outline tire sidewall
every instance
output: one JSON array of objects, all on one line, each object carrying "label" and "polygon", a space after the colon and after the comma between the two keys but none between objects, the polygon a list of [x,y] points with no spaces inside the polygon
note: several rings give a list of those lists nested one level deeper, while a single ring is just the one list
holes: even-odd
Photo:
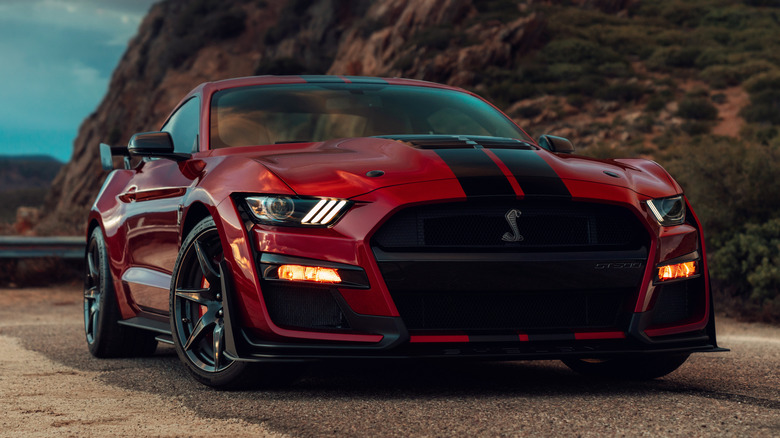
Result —
[{"label": "tire sidewall", "polygon": [[[209,217],[199,222],[188,234],[183,242],[177,258],[172,276],[169,298],[170,326],[175,348],[178,356],[196,380],[207,385],[217,387],[224,387],[233,386],[245,377],[249,367],[247,362],[234,361],[221,371],[215,372],[205,371],[192,363],[183,348],[178,329],[175,301],[175,292],[183,261],[192,242],[205,232],[217,229],[213,218]],[[223,295],[230,292],[222,291]],[[223,253],[225,247],[223,243]]]},{"label": "tire sidewall", "polygon": [[[96,325],[94,328],[93,339],[91,343],[87,337],[88,348],[91,354],[97,357],[102,357],[106,356],[107,345],[110,341],[108,331],[117,329],[111,325],[116,325],[116,298],[114,294],[113,282],[108,264],[106,246],[102,231],[99,227],[96,227],[91,234],[90,243],[87,248],[88,252],[93,241],[94,241],[98,251],[97,261],[94,259],[95,267],[99,274],[99,281],[97,286],[99,290],[98,309],[98,316]],[[85,337],[86,335],[87,320],[85,312],[84,325],[85,323]],[[86,296],[84,300],[86,307]]]}]

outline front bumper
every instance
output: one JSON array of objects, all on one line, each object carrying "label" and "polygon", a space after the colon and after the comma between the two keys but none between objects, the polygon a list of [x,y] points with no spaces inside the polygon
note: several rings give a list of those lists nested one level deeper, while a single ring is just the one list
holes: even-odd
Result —
[{"label": "front bumper", "polygon": [[[495,359],[557,359],[571,357],[612,357],[616,355],[719,351],[715,336],[705,258],[700,258],[705,275],[695,280],[695,310],[685,319],[667,321],[659,318],[657,305],[662,295],[652,282],[654,267],[660,262],[684,254],[701,252],[698,223],[694,221],[671,230],[654,229],[652,220],[641,209],[640,199],[626,199],[621,203],[632,205],[651,236],[650,247],[638,261],[644,273],[629,296],[623,320],[613,326],[567,329],[543,328],[525,331],[497,327],[487,330],[444,330],[408,329],[388,288],[386,277],[378,262],[381,256],[370,244],[370,238],[380,225],[403,205],[441,202],[425,194],[442,192],[439,182],[431,182],[385,189],[380,193],[369,194],[333,228],[294,228],[247,226],[247,238],[254,256],[246,262],[253,275],[254,291],[247,292],[246,278],[239,282],[245,292],[233,295],[229,310],[231,325],[227,353],[233,360],[306,360],[328,358],[420,358],[453,357]],[[359,270],[365,278],[365,285],[344,287],[318,286],[326,298],[316,302],[316,308],[330,307],[334,316],[324,324],[330,327],[303,327],[290,317],[286,324],[278,324],[279,314],[271,299],[273,285],[261,277],[269,258],[273,259],[308,260],[312,265],[331,264]],[[615,258],[609,254],[607,258],[564,262],[574,267],[583,263],[600,265]],[[627,277],[621,280],[628,286],[632,280]],[[605,202],[591,198],[588,202]],[[581,279],[589,274],[578,273]]]}]

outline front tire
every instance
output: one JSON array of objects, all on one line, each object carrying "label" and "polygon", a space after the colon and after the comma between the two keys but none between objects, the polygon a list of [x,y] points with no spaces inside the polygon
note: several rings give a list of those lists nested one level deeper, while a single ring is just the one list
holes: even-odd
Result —
[{"label": "front tire", "polygon": [[295,379],[300,368],[295,364],[267,363],[260,364],[230,360],[225,355],[225,340],[223,304],[227,291],[222,290],[222,280],[219,265],[223,258],[223,248],[213,218],[206,218],[196,225],[183,242],[173,274],[170,301],[171,329],[177,354],[194,378],[203,384],[222,389],[234,389],[259,386],[267,387],[283,385]]},{"label": "front tire", "polygon": [[157,342],[153,334],[129,327],[121,326],[118,322],[121,318],[116,296],[113,286],[113,279],[110,272],[105,241],[101,229],[97,227],[92,231],[85,256],[86,268],[84,295],[84,324],[87,342],[90,353],[94,356],[100,358],[146,356],[153,354],[157,346]]},{"label": "front tire", "polygon": [[575,372],[584,375],[605,378],[629,380],[649,380],[665,376],[679,368],[688,358],[690,354],[658,354],[650,355],[617,357],[602,360],[580,359],[564,359],[562,362]]}]

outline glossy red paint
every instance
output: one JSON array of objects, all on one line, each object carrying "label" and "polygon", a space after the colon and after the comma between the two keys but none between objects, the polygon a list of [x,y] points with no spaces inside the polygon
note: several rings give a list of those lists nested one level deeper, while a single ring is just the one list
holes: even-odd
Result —
[{"label": "glossy red paint", "polygon": [[[139,316],[168,321],[168,290],[163,287],[170,278],[187,227],[205,211],[215,220],[235,290],[240,325],[262,340],[281,342],[379,343],[384,335],[368,332],[296,330],[274,325],[267,307],[257,260],[258,253],[317,259],[362,268],[369,282],[365,289],[341,287],[337,291],[351,311],[359,315],[394,317],[400,316],[371,248],[370,240],[383,223],[399,211],[410,206],[467,200],[467,195],[452,168],[433,150],[417,149],[399,141],[382,138],[337,139],[323,142],[254,146],[209,150],[209,110],[213,93],[223,89],[249,86],[307,83],[303,77],[249,77],[203,84],[184,97],[199,96],[201,104],[199,147],[190,160],[179,162],[164,159],[143,161],[133,170],[115,170],[110,174],[89,215],[90,228],[101,227],[107,244],[112,276],[123,320]],[[699,331],[707,327],[710,311],[709,281],[700,224],[689,207],[694,222],[672,227],[660,227],[644,205],[648,199],[674,196],[683,192],[677,183],[658,164],[643,160],[599,160],[535,149],[531,152],[541,158],[562,181],[573,200],[618,205],[633,211],[651,237],[648,258],[633,308],[636,315],[652,310],[654,268],[660,262],[700,250],[706,287],[703,298],[707,306],[695,321],[648,329],[644,332],[650,337]],[[353,200],[354,206],[330,228],[281,227],[249,223],[241,214],[240,205],[232,196],[244,193],[332,197]],[[517,199],[525,198],[524,191],[507,166],[492,150],[483,150],[498,167],[511,186]],[[407,340],[412,343],[468,342],[467,334],[412,335]],[[613,339],[626,338],[624,331],[575,333],[576,340]],[[438,88],[466,92],[444,85],[401,79],[386,79],[387,84]],[[385,171],[381,177],[368,177],[366,172],[379,169]],[[528,334],[517,334],[518,340],[528,342]],[[346,84],[353,80],[341,77]]]}]

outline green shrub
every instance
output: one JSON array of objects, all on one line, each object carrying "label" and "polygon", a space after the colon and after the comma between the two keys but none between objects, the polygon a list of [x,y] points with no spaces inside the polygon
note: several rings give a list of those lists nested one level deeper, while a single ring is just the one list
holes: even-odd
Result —
[{"label": "green shrub", "polygon": [[594,42],[581,39],[569,38],[571,39],[555,40],[546,45],[541,51],[542,57],[549,63],[565,63],[586,65],[594,67],[605,63],[621,61],[621,57],[615,52],[609,48],[600,45]]},{"label": "green shrub", "polygon": [[762,223],[749,223],[745,225],[743,231],[734,235],[721,247],[711,255],[711,269],[713,277],[726,282],[730,285],[736,287],[740,295],[747,295],[760,303],[773,299],[780,296],[780,218],[774,218]]},{"label": "green shrub", "polygon": [[560,81],[566,81],[575,80],[587,72],[584,66],[578,64],[562,63],[555,63],[548,66],[549,79]]},{"label": "green shrub", "polygon": [[696,64],[696,59],[701,55],[701,50],[697,47],[688,47],[672,46],[657,49],[647,61],[647,66],[655,70],[664,71],[670,68],[693,68]]},{"label": "green shrub", "polygon": [[743,86],[749,93],[758,93],[767,90],[776,90],[780,89],[780,71],[774,70],[763,74],[757,75],[744,83]]},{"label": "green shrub", "polygon": [[664,109],[671,99],[663,96],[659,94],[653,94],[648,100],[644,109],[646,113],[647,112],[655,113]]},{"label": "green shrub", "polygon": [[719,48],[712,48],[703,50],[695,60],[695,66],[699,68],[705,68],[714,65],[727,63],[727,56],[722,48],[718,47]]},{"label": "green shrub", "polygon": [[712,122],[699,120],[687,120],[680,125],[680,129],[687,134],[691,136],[701,135],[710,133],[712,126]]},{"label": "green shrub", "polygon": [[780,211],[780,178],[776,177],[780,169],[780,144],[763,145],[727,137],[705,136],[688,141],[673,138],[665,153],[656,157],[678,181],[684,189],[703,224],[705,236],[709,238],[711,249],[716,250],[734,234],[746,221],[761,223],[777,216]]},{"label": "green shrub", "polygon": [[740,110],[740,116],[749,122],[760,123],[767,123],[775,125],[780,125],[780,89],[769,89],[756,93],[751,93],[751,100],[750,104]]},{"label": "green shrub", "polygon": [[716,120],[718,115],[718,110],[706,97],[684,97],[679,103],[677,115],[680,117],[691,120]]},{"label": "green shrub", "polygon": [[746,9],[738,7],[731,7],[729,8],[711,8],[699,23],[703,26],[711,26],[722,27],[733,30],[745,29],[746,27],[754,25],[757,20],[761,18],[761,12]]},{"label": "green shrub", "polygon": [[637,101],[642,98],[645,92],[645,88],[637,83],[615,83],[601,89],[596,93],[596,97],[603,100],[625,102],[625,103],[630,102]]}]

